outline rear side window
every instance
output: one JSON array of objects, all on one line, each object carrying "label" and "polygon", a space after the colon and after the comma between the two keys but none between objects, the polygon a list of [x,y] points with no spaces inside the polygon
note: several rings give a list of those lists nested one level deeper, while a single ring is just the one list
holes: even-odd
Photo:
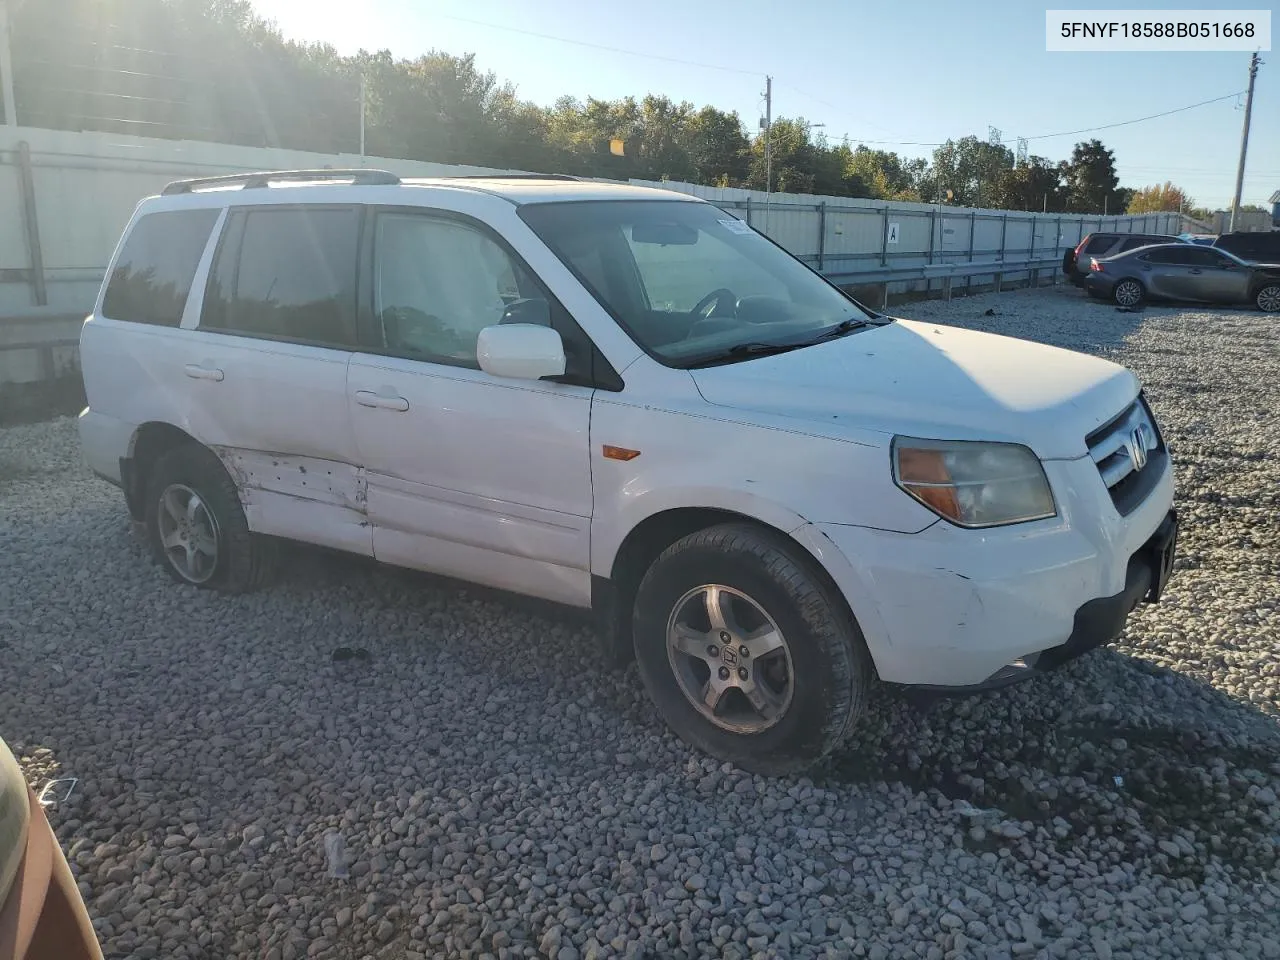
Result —
[{"label": "rear side window", "polygon": [[1094,235],[1088,242],[1083,252],[1084,254],[1096,255],[1100,254],[1111,247],[1114,243],[1116,239],[1115,235],[1109,234]]},{"label": "rear side window", "polygon": [[262,208],[233,212],[216,261],[200,327],[251,336],[349,348],[356,346],[356,285],[360,216],[358,208]]},{"label": "rear side window", "polygon": [[127,238],[111,274],[103,300],[102,315],[112,319],[175,327],[179,325],[197,267],[220,211],[215,208],[151,213],[139,217]]},{"label": "rear side window", "polygon": [[1143,237],[1125,239],[1120,248],[1120,252],[1127,252],[1138,248],[1156,243],[1162,242]]}]

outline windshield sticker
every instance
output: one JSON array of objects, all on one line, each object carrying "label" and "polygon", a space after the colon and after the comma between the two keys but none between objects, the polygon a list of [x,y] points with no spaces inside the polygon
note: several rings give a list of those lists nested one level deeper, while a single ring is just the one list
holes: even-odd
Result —
[{"label": "windshield sticker", "polygon": [[742,235],[750,234],[754,232],[751,226],[742,220],[736,219],[721,219],[717,221],[732,233]]}]

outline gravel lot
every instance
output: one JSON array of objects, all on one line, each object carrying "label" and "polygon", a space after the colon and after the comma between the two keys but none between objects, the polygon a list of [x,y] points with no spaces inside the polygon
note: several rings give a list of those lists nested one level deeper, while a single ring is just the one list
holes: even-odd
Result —
[{"label": "gravel lot", "polygon": [[[634,674],[607,671],[586,628],[565,614],[314,551],[292,551],[283,581],[266,593],[231,599],[173,586],[130,539],[121,495],[81,469],[72,419],[0,430],[0,728],[38,790],[50,776],[80,778],[70,798],[49,808],[110,958],[655,957],[1280,957],[1280,356],[1275,319],[1248,312],[1162,309],[1123,315],[1066,287],[903,306],[897,314],[1021,335],[1113,356],[1138,370],[1174,447],[1184,528],[1179,571],[1162,605],[1141,609],[1121,643],[1016,689],[924,708],[882,691],[852,746],[811,778],[767,782],[692,754],[658,723]],[[333,659],[338,647],[367,649],[369,658]],[[338,839],[346,852],[331,862],[325,845]]]}]

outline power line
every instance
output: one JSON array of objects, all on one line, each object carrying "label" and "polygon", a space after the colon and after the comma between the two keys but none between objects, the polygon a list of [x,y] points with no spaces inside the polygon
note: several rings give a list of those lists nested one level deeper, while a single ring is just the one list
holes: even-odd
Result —
[{"label": "power line", "polygon": [[749,70],[631,50],[579,40],[458,16],[436,13],[436,17],[553,41],[626,55],[743,75],[760,76],[762,70]]},{"label": "power line", "polygon": [[1094,132],[1138,123],[1167,116],[1197,108],[1202,106],[1235,98],[1242,95],[1245,91],[1238,91],[1233,93],[1162,112],[1134,119],[1122,121],[1104,125],[1057,133],[1029,136],[1022,139],[1035,140]]},{"label": "power line", "polygon": [[[1001,143],[1015,143],[1017,139],[1037,140],[1095,132],[1143,122],[1183,112],[1210,104],[1235,98],[1242,95],[1244,91],[1237,92],[1146,116],[1088,128],[1017,138],[1002,139]],[[945,145],[946,141],[934,142],[855,138],[845,134],[844,136],[859,143],[874,144],[935,147]]]}]

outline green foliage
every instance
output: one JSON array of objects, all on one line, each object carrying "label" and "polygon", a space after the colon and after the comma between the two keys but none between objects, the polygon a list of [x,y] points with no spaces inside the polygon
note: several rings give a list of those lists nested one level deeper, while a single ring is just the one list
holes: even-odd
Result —
[{"label": "green foliage", "polygon": [[1131,189],[1119,189],[1113,152],[1104,146],[1101,141],[1094,139],[1076,144],[1070,160],[1063,163],[1060,167],[1065,184],[1066,209],[1071,212],[1094,214],[1103,213],[1118,214],[1124,212],[1133,194]]},{"label": "green foliage", "polygon": [[[478,68],[474,55],[457,56],[433,50],[411,59],[397,59],[385,50],[342,57],[330,46],[289,42],[255,14],[250,0],[10,0],[19,120],[25,124],[66,129],[86,129],[335,153],[358,151],[361,77],[365,81],[366,149],[369,155],[624,179],[672,180],[763,189],[766,182],[765,137],[749,137],[738,114],[655,95],[609,101],[563,97],[547,108],[520,99],[516,87]],[[830,144],[802,117],[776,119],[772,129],[772,187],[775,191],[1003,207],[1101,212],[1104,195],[1112,213],[1122,212],[1129,200],[1116,186],[1113,158],[1098,140],[1078,144],[1071,160],[1056,166],[1041,156],[1017,166],[1007,146],[968,135],[935,149],[932,163],[861,145]],[[610,149],[613,140],[623,141],[621,156]]]}]

